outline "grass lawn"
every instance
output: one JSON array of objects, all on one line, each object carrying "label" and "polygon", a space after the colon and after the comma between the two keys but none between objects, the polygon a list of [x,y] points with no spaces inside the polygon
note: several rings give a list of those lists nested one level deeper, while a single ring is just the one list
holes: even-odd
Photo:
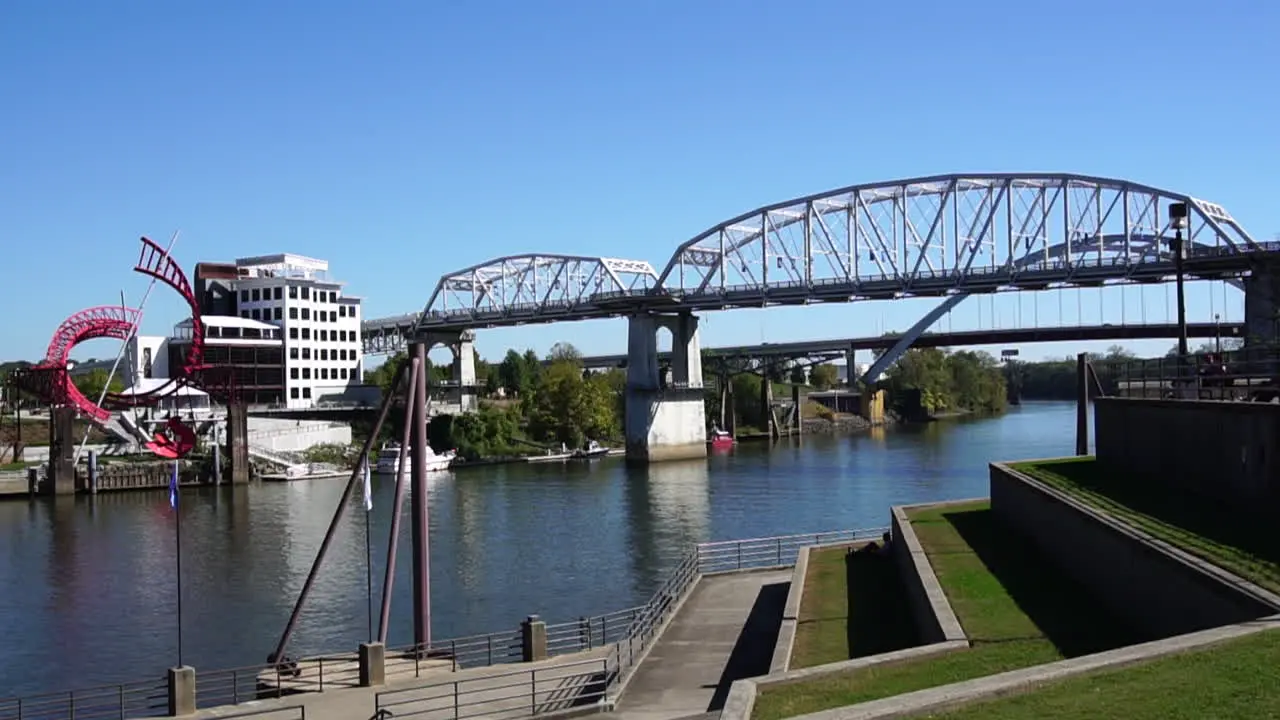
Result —
[{"label": "grass lawn", "polygon": [[1125,521],[1160,539],[1207,560],[1273,591],[1280,592],[1280,534],[1260,523],[1251,522],[1240,513],[1219,507],[1168,482],[1157,482],[1118,473],[1108,473],[1092,456],[1035,463],[1012,464],[1013,468]]},{"label": "grass lawn", "polygon": [[914,529],[973,647],[941,656],[862,669],[845,674],[763,689],[757,699],[753,719],[772,720],[862,702],[1118,647],[1147,639],[1117,623],[1084,589],[1055,570],[1031,545],[996,522],[986,501],[966,505],[919,509],[910,513]]},{"label": "grass lawn", "polygon": [[810,552],[791,661],[791,668],[809,667],[906,648],[918,644],[917,634],[909,609],[904,585],[891,558],[882,554],[861,552],[849,553],[845,547]]},{"label": "grass lawn", "polygon": [[944,714],[927,716],[955,720],[1009,720],[1027,718],[1074,718],[1093,720],[1170,720],[1182,718],[1280,718],[1280,693],[1274,690],[1274,669],[1280,662],[1280,632],[1268,631],[1200,650],[1121,669],[1095,672],[1048,685],[1027,693],[976,703]]}]

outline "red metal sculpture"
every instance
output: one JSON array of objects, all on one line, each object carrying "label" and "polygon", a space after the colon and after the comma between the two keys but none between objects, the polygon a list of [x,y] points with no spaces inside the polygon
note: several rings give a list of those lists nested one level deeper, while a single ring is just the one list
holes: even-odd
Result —
[{"label": "red metal sculpture", "polygon": [[[230,368],[213,366],[204,363],[204,331],[199,307],[189,281],[177,262],[149,238],[141,237],[142,247],[135,271],[159,280],[178,292],[188,304],[192,320],[192,341],[182,364],[173,369],[168,382],[149,391],[127,394],[107,393],[101,406],[84,395],[69,379],[68,364],[72,348],[85,341],[100,338],[129,339],[142,315],[138,309],[115,306],[101,306],[80,311],[63,322],[56,331],[41,362],[11,374],[9,381],[50,404],[69,406],[98,424],[110,422],[113,410],[150,406],[185,387],[196,388],[225,403],[233,401],[233,379]],[[177,458],[187,455],[196,445],[196,433],[178,418],[171,416],[166,423],[169,435],[159,433],[145,446],[160,457]]]}]

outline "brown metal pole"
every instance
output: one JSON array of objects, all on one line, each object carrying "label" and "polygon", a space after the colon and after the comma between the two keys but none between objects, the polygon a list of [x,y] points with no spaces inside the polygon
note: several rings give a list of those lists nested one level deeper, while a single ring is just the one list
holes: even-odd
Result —
[{"label": "brown metal pole", "polygon": [[407,455],[413,426],[413,403],[416,397],[416,389],[418,384],[422,382],[420,361],[415,357],[411,361],[410,379],[404,394],[405,401],[404,424],[397,467],[396,493],[391,517],[390,534],[382,594],[380,622],[378,639],[385,647],[389,630],[390,608],[398,543],[399,530],[405,492],[405,478],[408,461]]},{"label": "brown metal pole", "polygon": [[[286,647],[306,599],[348,504],[361,474],[361,464],[357,463],[346,486],[303,587],[300,592],[288,622],[280,638],[274,654],[274,664],[283,660]],[[361,451],[361,458],[367,458],[373,444],[379,434],[391,407],[395,392],[388,392],[383,399],[377,420]],[[405,372],[406,365],[401,363],[393,379],[391,387],[397,386]]]},{"label": "brown metal pole", "polygon": [[413,580],[414,612],[414,642],[417,649],[423,653],[429,650],[431,638],[430,627],[430,579],[428,497],[426,474],[427,421],[426,412],[427,388],[429,381],[426,344],[417,342],[414,346],[414,355],[419,361],[421,381],[416,384],[414,401],[412,405],[413,445],[412,488]]}]

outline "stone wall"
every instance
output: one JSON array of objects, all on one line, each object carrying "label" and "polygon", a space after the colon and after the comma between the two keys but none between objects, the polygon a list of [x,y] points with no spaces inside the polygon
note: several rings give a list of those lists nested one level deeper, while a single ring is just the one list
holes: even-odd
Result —
[{"label": "stone wall", "polygon": [[1272,514],[1280,510],[1280,459],[1276,456],[1280,441],[1280,404],[1126,398],[1097,398],[1094,403],[1096,452],[1099,462],[1119,472],[1143,475],[1174,484],[1245,511]]},{"label": "stone wall", "polygon": [[1280,598],[1092,510],[1083,504],[998,462],[990,466],[990,502],[995,516],[1033,542],[1057,566],[1086,587],[1119,617],[1152,637],[1166,637],[1259,618],[1280,611]]}]

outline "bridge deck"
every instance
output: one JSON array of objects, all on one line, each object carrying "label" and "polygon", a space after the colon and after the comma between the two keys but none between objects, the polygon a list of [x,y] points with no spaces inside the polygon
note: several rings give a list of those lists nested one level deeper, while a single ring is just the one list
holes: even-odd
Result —
[{"label": "bridge deck", "polygon": [[768,674],[792,572],[788,569],[709,576],[701,580],[636,670],[616,707],[623,720],[661,720],[693,716],[720,710],[734,680]]}]

